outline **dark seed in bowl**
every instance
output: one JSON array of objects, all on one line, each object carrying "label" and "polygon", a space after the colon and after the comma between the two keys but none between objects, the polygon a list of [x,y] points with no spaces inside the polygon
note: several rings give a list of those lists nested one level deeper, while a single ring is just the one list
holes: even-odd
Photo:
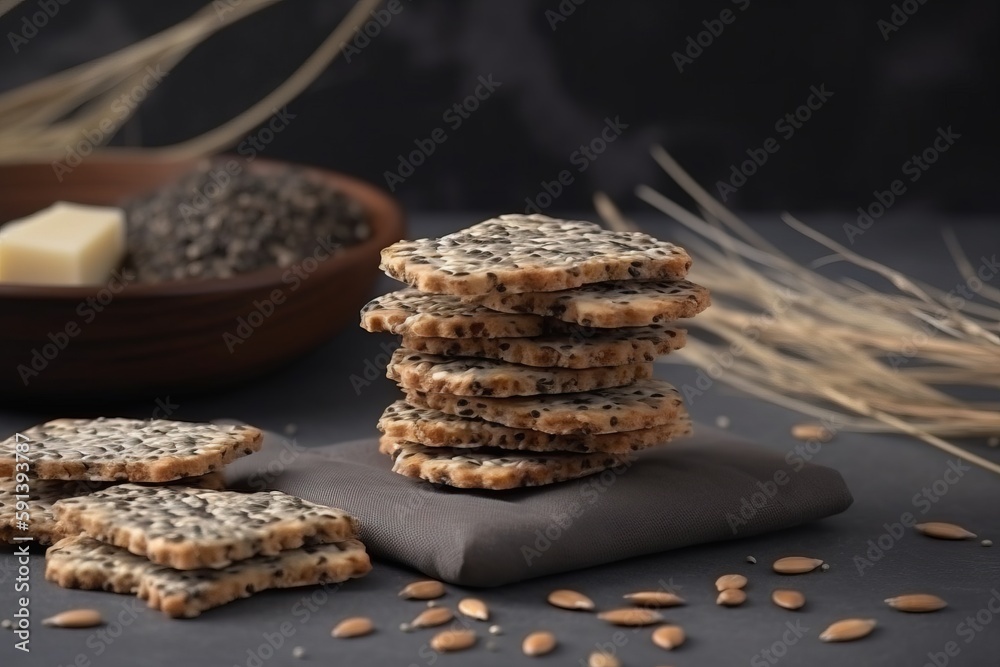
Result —
[{"label": "dark seed in bowl", "polygon": [[193,170],[173,184],[124,205],[127,223],[127,255],[125,269],[143,283],[196,278],[224,278],[272,266],[287,267],[309,256],[323,257],[328,248],[354,244],[367,239],[371,231],[360,204],[343,193],[311,178],[302,169],[290,168],[256,174],[244,168],[235,175],[226,170],[225,163],[213,161]]}]

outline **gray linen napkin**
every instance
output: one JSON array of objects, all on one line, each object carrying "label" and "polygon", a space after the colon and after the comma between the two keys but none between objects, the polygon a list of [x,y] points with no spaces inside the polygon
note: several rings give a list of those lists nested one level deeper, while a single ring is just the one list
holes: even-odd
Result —
[{"label": "gray linen napkin", "polygon": [[715,429],[698,426],[696,435],[641,453],[629,467],[547,487],[494,492],[461,490],[431,485],[392,473],[390,458],[379,453],[375,439],[311,448],[298,447],[278,435],[267,433],[262,451],[226,467],[229,484],[254,490],[276,489],[350,512],[362,522],[362,538],[373,557],[394,560],[449,583],[472,586],[495,586],[696,544],[758,534],[798,525],[844,511],[853,500],[840,474],[830,468],[793,461]]}]

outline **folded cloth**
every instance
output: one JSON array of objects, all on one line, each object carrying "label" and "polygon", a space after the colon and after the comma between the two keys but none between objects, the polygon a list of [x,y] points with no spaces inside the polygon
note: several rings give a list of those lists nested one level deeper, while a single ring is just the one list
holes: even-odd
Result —
[{"label": "folded cloth", "polygon": [[633,464],[573,481],[539,487],[501,491],[473,491],[433,485],[392,473],[390,457],[379,453],[375,438],[314,448],[301,448],[270,432],[261,451],[226,467],[227,484],[254,490],[275,489],[350,512],[362,522],[361,537],[373,557],[396,561],[443,581],[468,586],[496,586],[696,544],[764,533],[813,521],[844,511],[853,500],[839,472],[796,459],[789,463],[784,457],[718,430],[699,426],[694,436],[641,452]]}]

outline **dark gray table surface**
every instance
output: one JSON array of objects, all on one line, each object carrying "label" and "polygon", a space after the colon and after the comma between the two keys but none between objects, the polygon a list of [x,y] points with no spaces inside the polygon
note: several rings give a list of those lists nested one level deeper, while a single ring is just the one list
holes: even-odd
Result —
[{"label": "dark gray table surface", "polygon": [[[423,603],[398,600],[396,592],[417,573],[379,561],[370,575],[336,590],[304,589],[265,593],[209,612],[194,621],[172,621],[123,595],[61,590],[43,580],[43,556],[31,557],[31,654],[15,651],[13,634],[0,630],[0,666],[17,665],[106,667],[170,664],[219,667],[301,664],[291,656],[293,647],[305,647],[304,665],[503,665],[531,663],[518,648],[525,633],[542,628],[556,632],[561,644],[545,663],[577,666],[594,647],[611,647],[626,665],[874,665],[978,667],[1000,665],[1000,477],[974,468],[951,474],[955,458],[905,437],[842,433],[808,457],[843,472],[856,500],[846,513],[815,524],[766,536],[691,548],[474,593],[488,601],[504,634],[492,639],[477,622],[482,640],[475,651],[441,656],[428,650],[429,630],[403,634],[397,627],[417,614]],[[277,432],[293,422],[299,445],[310,446],[374,435],[374,421],[398,391],[383,377],[356,391],[350,377],[365,377],[366,361],[377,359],[391,339],[350,328],[307,357],[266,378],[226,392],[190,398],[169,397],[176,419],[201,420],[231,416]],[[670,654],[651,645],[650,631],[613,628],[584,613],[569,613],[545,605],[549,590],[567,587],[586,592],[604,609],[618,604],[623,593],[667,585],[680,592],[689,603],[665,614],[685,627],[689,640]],[[857,239],[854,249],[948,290],[961,282],[946,254],[937,228],[947,221],[901,213],[882,220]],[[730,430],[783,453],[803,446],[788,434],[800,415],[744,396],[717,383],[688,406],[698,422],[712,424],[720,414],[730,418]],[[999,544],[987,549],[975,541],[943,542],[892,527],[908,512],[918,519],[958,522]],[[1000,252],[1000,227],[991,220],[958,220],[954,224],[974,260]],[[817,637],[828,623],[844,617],[875,617],[881,626],[866,641],[824,645]],[[102,609],[110,624],[99,630],[54,630],[39,625],[45,616],[74,606]],[[883,598],[918,590],[942,595],[951,606],[934,614],[904,614],[885,607]],[[757,220],[757,228],[801,259],[811,260],[826,252],[787,229],[774,217]],[[714,578],[729,571],[747,574],[749,602],[730,610],[714,605]],[[769,563],[790,553],[818,556],[830,563],[831,569],[790,579],[772,573]],[[13,616],[17,599],[15,561],[9,551],[0,556],[0,619]],[[334,622],[353,614],[373,617],[379,632],[365,639],[335,640],[328,635]],[[411,222],[411,235],[437,235],[479,219],[471,216],[418,217]],[[56,416],[40,405],[36,412],[0,410],[0,436]],[[787,585],[804,591],[810,602],[798,613],[778,609],[768,601],[771,589]],[[697,380],[694,368],[659,365],[658,373],[679,386]],[[101,413],[149,417],[155,404],[102,405]],[[804,216],[840,240],[845,218]],[[659,218],[639,218],[649,231],[669,238],[675,229]],[[971,446],[996,461],[1000,452],[978,441]],[[466,592],[452,587],[441,603],[453,605]],[[392,289],[392,281],[382,280],[379,290]]]}]

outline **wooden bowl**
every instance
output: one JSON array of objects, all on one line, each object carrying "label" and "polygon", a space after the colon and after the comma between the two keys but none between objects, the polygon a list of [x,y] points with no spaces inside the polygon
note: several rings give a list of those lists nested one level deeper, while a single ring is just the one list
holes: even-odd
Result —
[{"label": "wooden bowl", "polygon": [[[357,325],[359,309],[368,298],[378,272],[380,250],[403,237],[403,213],[397,202],[382,190],[346,175],[305,167],[306,171],[362,203],[373,233],[367,241],[344,248],[321,262],[298,262],[302,279],[277,266],[231,278],[120,285],[116,280],[103,287],[61,287],[0,284],[0,400],[5,403],[56,402],[72,403],[122,398],[143,399],[190,393],[238,383],[276,368],[320,344],[347,325]],[[194,161],[170,161],[132,155],[88,158],[58,181],[50,164],[0,165],[0,222],[21,217],[59,200],[96,204],[113,204],[170,182],[194,166]],[[288,166],[258,158],[247,167],[259,173]]]}]

